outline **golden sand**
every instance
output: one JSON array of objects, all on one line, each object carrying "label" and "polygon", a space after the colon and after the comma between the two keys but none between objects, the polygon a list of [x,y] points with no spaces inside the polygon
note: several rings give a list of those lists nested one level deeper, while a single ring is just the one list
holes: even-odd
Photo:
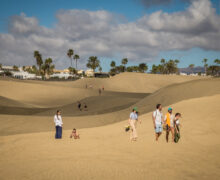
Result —
[{"label": "golden sand", "polygon": [[[0,106],[6,110],[15,110],[14,114],[10,113],[0,114],[1,125],[0,130],[0,180],[23,179],[114,179],[188,179],[219,179],[220,158],[219,154],[220,150],[220,120],[220,80],[192,77],[149,75],[126,73],[107,80],[105,86],[106,92],[99,97],[96,89],[104,83],[103,79],[85,79],[74,82],[60,82],[10,81],[0,80]],[[163,112],[165,113],[168,106],[172,106],[175,112],[181,112],[183,116],[181,120],[181,138],[178,144],[165,142],[165,133],[160,137],[159,142],[155,142],[154,131],[150,112],[159,101],[164,105]],[[134,104],[140,109],[142,124],[138,124],[138,142],[129,142],[129,133],[124,132],[124,128],[128,123],[128,115]],[[63,130],[63,140],[54,140],[53,108],[59,107],[64,107],[63,116],[64,125]],[[94,108],[90,107],[89,112],[84,112],[80,115],[75,106],[76,101],[82,99],[94,102]],[[80,141],[69,138],[72,127],[77,127],[81,137]],[[35,110],[33,115],[16,114],[19,108],[28,108]],[[80,88],[80,82],[92,83],[94,81],[93,89],[85,89],[83,84]],[[52,110],[35,114],[38,108],[52,108]],[[128,86],[134,79],[138,79],[136,89]],[[73,115],[69,111],[69,105],[73,106]],[[166,78],[171,78],[169,82]],[[114,107],[108,106],[109,103]]]}]

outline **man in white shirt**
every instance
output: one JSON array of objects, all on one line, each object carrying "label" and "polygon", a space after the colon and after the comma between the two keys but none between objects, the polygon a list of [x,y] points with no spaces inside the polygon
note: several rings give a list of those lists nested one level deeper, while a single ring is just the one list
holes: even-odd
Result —
[{"label": "man in white shirt", "polygon": [[162,106],[161,104],[157,104],[156,106],[156,110],[154,111],[152,115],[153,123],[155,131],[156,140],[157,142],[159,137],[162,133],[163,128],[162,126],[163,120],[162,116],[163,118],[162,110]]}]

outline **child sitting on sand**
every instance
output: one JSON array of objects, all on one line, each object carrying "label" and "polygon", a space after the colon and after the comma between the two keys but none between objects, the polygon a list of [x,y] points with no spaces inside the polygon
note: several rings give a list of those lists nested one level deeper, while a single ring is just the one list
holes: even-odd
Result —
[{"label": "child sitting on sand", "polygon": [[74,139],[80,139],[79,133],[78,135],[75,128],[74,128],[70,136],[70,138],[74,137]]}]

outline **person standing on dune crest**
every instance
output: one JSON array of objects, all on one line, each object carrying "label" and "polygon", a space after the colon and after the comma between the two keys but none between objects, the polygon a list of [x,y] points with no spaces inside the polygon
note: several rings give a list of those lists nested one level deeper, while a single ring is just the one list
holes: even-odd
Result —
[{"label": "person standing on dune crest", "polygon": [[57,139],[61,139],[62,137],[62,126],[63,124],[61,115],[61,111],[59,110],[58,109],[54,117],[54,121],[56,129],[55,139],[56,138]]},{"label": "person standing on dune crest", "polygon": [[162,133],[163,128],[162,125],[163,121],[162,118],[163,117],[162,110],[162,106],[161,104],[157,104],[156,106],[156,110],[154,111],[152,115],[153,123],[155,131],[156,140],[157,142],[159,137]]},{"label": "person standing on dune crest", "polygon": [[[137,127],[138,117],[138,112],[137,107],[134,107],[132,112],[130,114],[129,123],[131,128],[130,139],[132,141],[136,141],[138,136],[137,137],[136,125]],[[141,121],[140,122],[141,124]]]}]

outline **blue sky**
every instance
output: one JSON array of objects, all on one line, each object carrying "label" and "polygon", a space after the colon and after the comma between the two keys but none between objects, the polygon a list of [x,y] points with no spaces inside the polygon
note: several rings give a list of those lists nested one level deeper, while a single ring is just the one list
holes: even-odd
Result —
[{"label": "blue sky", "polygon": [[[29,16],[34,16],[38,18],[40,22],[40,24],[49,27],[53,26],[56,20],[55,15],[58,10],[63,9],[84,9],[93,11],[98,10],[106,10],[114,13],[121,14],[129,21],[135,20],[139,18],[145,14],[150,14],[160,9],[166,12],[174,12],[183,10],[188,7],[189,3],[184,2],[179,0],[175,0],[174,3],[167,5],[162,5],[154,6],[146,8],[137,0],[18,0],[20,1],[12,0],[1,0],[0,13],[0,32],[7,32],[7,26],[9,17],[13,15],[17,15],[22,12]],[[219,15],[220,11],[220,0],[212,0],[213,5],[216,9]]]},{"label": "blue sky", "polygon": [[[8,25],[10,18],[16,15],[20,15],[21,13],[25,13],[27,17],[34,17],[38,19],[40,25],[49,28],[54,28],[57,22],[56,15],[59,10],[69,10],[73,9],[82,10],[92,11],[103,10],[111,13],[116,14],[122,15],[127,23],[136,21],[142,17],[146,15],[150,15],[155,12],[161,10],[164,12],[171,13],[184,11],[191,5],[185,1],[177,0],[173,0],[173,2],[169,4],[164,5],[164,4],[155,5],[148,7],[144,6],[139,0],[85,0],[51,0],[47,1],[43,0],[1,0],[0,11],[0,33],[4,34],[8,34]],[[205,57],[211,60],[210,62],[217,58],[220,58],[220,53],[219,49],[210,49],[206,50],[200,47],[195,47],[190,48],[185,50],[180,49],[170,50],[160,50],[158,54],[151,58],[151,60],[147,61],[147,64],[151,65],[155,63],[158,63],[161,58],[170,59],[181,59],[180,67],[185,67],[192,63],[196,65],[202,65],[201,60]],[[100,57],[103,65],[103,69],[106,71],[109,69],[108,64],[111,59],[115,60],[119,63],[121,58],[111,58],[103,56],[104,57]],[[220,0],[212,0],[212,5],[216,10],[216,14],[219,15],[220,13]],[[129,63],[131,65],[136,63],[136,60]]]}]

